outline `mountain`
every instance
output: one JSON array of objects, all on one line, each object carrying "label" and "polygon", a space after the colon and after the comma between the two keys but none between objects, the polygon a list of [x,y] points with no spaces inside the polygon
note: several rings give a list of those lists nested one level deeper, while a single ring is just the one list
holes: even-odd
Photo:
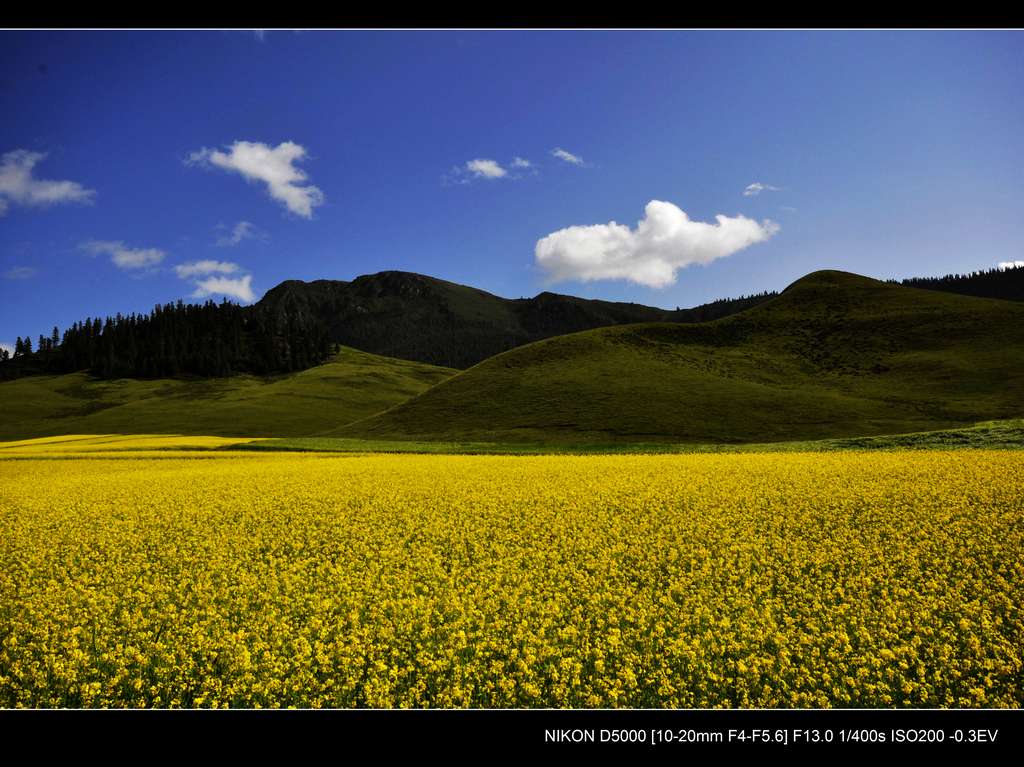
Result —
[{"label": "mountain", "polygon": [[533,298],[505,299],[478,289],[414,273],[387,271],[346,281],[319,280],[311,282],[287,281],[268,291],[256,307],[276,310],[305,325],[318,318],[327,324],[329,340],[376,354],[456,368],[466,368],[496,354],[536,340],[601,327],[641,322],[700,322],[740,311],[770,298],[772,294],[717,301],[692,309],[672,311],[630,303],[619,303],[583,299],[544,291]]},{"label": "mountain", "polygon": [[[387,271],[346,281],[286,281],[267,292],[254,306],[241,307],[230,303],[194,305],[167,304],[146,315],[89,318],[60,333],[58,327],[34,344],[34,353],[23,353],[29,339],[15,343],[17,358],[0,362],[0,380],[49,373],[67,373],[85,370],[97,378],[173,378],[185,375],[224,377],[240,373],[259,375],[288,373],[313,367],[327,358],[337,343],[375,354],[462,369],[507,350],[542,339],[602,327],[651,322],[694,323],[724,318],[766,302],[778,295],[773,292],[716,301],[689,309],[668,310],[636,304],[589,300],[545,291],[533,298],[505,299],[481,290],[414,273]],[[1024,301],[1024,268],[904,280],[903,285],[947,292]]]},{"label": "mountain", "polygon": [[52,373],[87,371],[98,378],[173,378],[186,375],[224,377],[240,373],[260,375],[286,373],[313,367],[329,357],[333,344],[347,345],[369,353],[463,369],[502,351],[543,338],[609,325],[654,321],[697,322],[737,312],[770,298],[770,293],[712,302],[692,309],[670,311],[636,304],[588,300],[546,292],[530,299],[504,299],[481,290],[413,273],[388,271],[344,281],[286,281],[267,292],[259,302],[245,308],[232,303],[189,305],[180,302],[157,307],[150,314],[84,319],[61,334],[57,327],[26,355],[21,337],[16,342],[17,357],[0,363],[0,380]]},{"label": "mountain", "polygon": [[777,296],[739,314],[701,324],[646,323],[604,328],[535,342],[490,358],[384,413],[332,431],[336,436],[564,443],[673,441],[731,443],[885,434],[951,427],[987,419],[1019,417],[1024,411],[1024,304],[898,286],[844,272],[820,271],[800,279]]},{"label": "mountain", "polygon": [[457,371],[378,356],[343,348],[340,353],[326,363],[300,372],[269,377],[238,375],[227,378],[200,378],[99,380],[84,373],[25,377],[0,383],[0,402],[4,402],[4,414],[0,422],[0,441],[66,434],[174,434],[228,436],[302,436],[321,432],[364,417],[406,400],[453,374]]}]

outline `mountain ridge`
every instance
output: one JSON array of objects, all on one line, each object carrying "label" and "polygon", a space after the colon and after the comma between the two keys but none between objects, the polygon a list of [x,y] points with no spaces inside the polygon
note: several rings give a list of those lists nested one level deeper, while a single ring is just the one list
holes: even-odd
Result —
[{"label": "mountain ridge", "polygon": [[836,270],[822,270],[798,279],[777,296],[739,314],[700,324],[643,323],[603,328],[543,340],[499,354],[382,413],[331,432],[343,437],[562,442],[666,441],[724,443],[859,436],[952,427],[988,419],[1019,417],[1024,408],[1024,304],[899,286]]},{"label": "mountain ridge", "polygon": [[[709,302],[692,308],[671,310],[634,303],[586,299],[545,290],[530,298],[507,299],[481,289],[413,272],[387,270],[346,280],[286,280],[273,287],[257,303],[242,308],[234,304],[164,305],[148,317],[89,318],[65,332],[62,344],[56,328],[49,338],[40,337],[35,352],[26,354],[24,343],[16,343],[17,359],[0,363],[0,380],[27,375],[84,371],[103,379],[130,377],[145,379],[183,375],[223,377],[241,373],[271,375],[307,369],[327,359],[333,346],[342,345],[379,355],[464,370],[492,356],[543,339],[597,328],[648,322],[699,323],[734,315],[778,297],[777,291]],[[1024,267],[886,282],[933,291],[1024,301]]]},{"label": "mountain ridge", "polygon": [[268,291],[256,306],[283,307],[301,318],[314,315],[326,318],[330,341],[372,353],[443,366],[464,369],[502,351],[545,338],[612,325],[654,321],[695,322],[740,311],[770,297],[770,293],[717,301],[689,309],[667,310],[636,303],[602,301],[544,291],[531,298],[507,299],[477,288],[411,272],[388,270],[350,280],[286,281]]},{"label": "mountain ridge", "polygon": [[[273,376],[136,380],[95,378],[80,372],[0,383],[0,397],[11,406],[0,425],[0,439],[71,433],[163,433],[332,438],[448,442],[532,443],[538,445],[676,443],[728,444],[856,437],[947,429],[987,420],[1019,418],[1024,410],[1024,303],[900,286],[837,270],[823,270],[809,274],[747,310],[704,323],[646,322],[613,325],[543,339],[511,348],[462,371],[376,355],[346,347],[327,364]],[[398,291],[418,293],[439,317],[433,283],[386,276],[357,285],[368,311],[394,310],[393,302],[373,303]],[[266,315],[296,318],[311,310],[307,288],[290,283],[277,296],[291,305],[267,309]],[[509,303],[475,302],[475,289],[445,289],[448,300],[466,299],[467,305],[448,308],[463,317],[496,307],[511,312]],[[329,297],[339,283],[322,280],[317,288]]]}]

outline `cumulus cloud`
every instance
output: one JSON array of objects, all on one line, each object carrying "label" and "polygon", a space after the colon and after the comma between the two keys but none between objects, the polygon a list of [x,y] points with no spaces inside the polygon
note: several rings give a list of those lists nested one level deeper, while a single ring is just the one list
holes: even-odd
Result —
[{"label": "cumulus cloud", "polygon": [[613,222],[588,226],[572,226],[547,235],[536,243],[535,258],[537,265],[548,274],[550,282],[568,281],[625,280],[648,287],[661,288],[675,283],[677,271],[693,264],[706,264],[768,239],[779,231],[779,225],[769,220],[760,222],[744,217],[716,216],[716,224],[692,221],[685,212],[672,203],[653,200],[645,206],[645,216],[634,229]]},{"label": "cumulus cloud", "polygon": [[245,270],[238,263],[210,260],[202,260],[175,265],[174,271],[179,278],[191,281],[195,289],[190,297],[197,298],[205,298],[216,295],[221,295],[236,299],[244,303],[252,303],[255,299],[251,284],[253,279],[251,274],[228,277],[224,275],[234,275]]},{"label": "cumulus cloud", "polygon": [[233,298],[245,303],[251,303],[256,299],[251,287],[252,275],[246,275],[238,278],[214,277],[196,280],[196,289],[191,296],[195,298],[203,298],[215,295],[222,295]]},{"label": "cumulus cloud", "polygon": [[511,163],[511,167],[524,169],[533,167],[533,164],[528,160],[517,156],[513,158]]},{"label": "cumulus cloud", "polygon": [[165,251],[154,248],[129,248],[121,241],[89,241],[79,246],[93,255],[105,254],[110,255],[112,263],[120,269],[131,270],[155,267],[163,261],[166,255]]},{"label": "cumulus cloud", "polygon": [[1013,269],[1018,268],[1024,268],[1024,261],[1018,260],[1010,261],[999,262],[998,267],[1001,270]]},{"label": "cumulus cloud", "polygon": [[266,235],[251,223],[247,221],[239,221],[232,229],[230,233],[219,236],[215,244],[220,247],[232,247],[240,244],[243,240],[250,239],[265,239]]},{"label": "cumulus cloud", "polygon": [[212,260],[202,260],[194,262],[188,262],[174,266],[174,270],[178,277],[184,279],[198,276],[214,274],[232,274],[242,270],[238,264],[230,262],[223,262]]},{"label": "cumulus cloud", "polygon": [[33,178],[34,167],[48,156],[44,153],[34,152],[26,150],[16,150],[4,154],[0,159],[0,216],[4,215],[11,204],[39,207],[69,202],[88,203],[94,199],[96,191],[88,189],[76,182],[64,180],[58,181]]},{"label": "cumulus cloud", "polygon": [[782,191],[782,188],[759,182],[755,182],[748,185],[743,192],[743,196],[756,196],[765,191]]},{"label": "cumulus cloud", "polygon": [[282,203],[292,212],[304,218],[311,218],[314,207],[322,204],[325,198],[321,189],[309,183],[308,175],[294,165],[305,159],[309,156],[305,148],[293,142],[284,142],[275,147],[259,142],[237,141],[226,152],[204,148],[191,153],[186,160],[186,164],[193,165],[212,166],[240,174],[248,181],[265,183],[270,196]]},{"label": "cumulus cloud", "polygon": [[497,161],[489,159],[475,159],[467,162],[465,166],[467,171],[474,176],[479,178],[494,179],[505,177],[508,172]]},{"label": "cumulus cloud", "polygon": [[28,279],[35,275],[36,269],[32,267],[22,266],[16,266],[3,273],[4,279],[15,280],[19,280]]},{"label": "cumulus cloud", "polygon": [[581,166],[585,165],[584,159],[562,148],[556,148],[551,151],[552,156],[574,165]]}]

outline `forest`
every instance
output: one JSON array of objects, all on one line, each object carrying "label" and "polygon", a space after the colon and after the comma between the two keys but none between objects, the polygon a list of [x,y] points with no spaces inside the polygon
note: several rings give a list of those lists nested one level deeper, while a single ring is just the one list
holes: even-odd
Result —
[{"label": "forest", "polygon": [[323,362],[333,351],[325,324],[317,318],[288,311],[285,307],[241,306],[225,300],[221,303],[186,304],[181,302],[156,306],[148,315],[137,314],[90,318],[75,323],[62,333],[55,326],[49,337],[40,335],[34,345],[31,337],[17,338],[13,355],[0,351],[0,379],[43,373],[59,374],[85,370],[100,378],[132,377],[137,378],[174,377],[184,375],[221,377],[243,372],[265,374],[301,370]]}]

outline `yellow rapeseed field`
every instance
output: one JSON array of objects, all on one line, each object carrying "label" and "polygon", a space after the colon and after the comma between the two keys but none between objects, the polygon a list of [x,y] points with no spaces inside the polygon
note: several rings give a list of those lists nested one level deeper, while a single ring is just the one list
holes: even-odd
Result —
[{"label": "yellow rapeseed field", "polygon": [[23,451],[0,459],[0,706],[317,707],[619,707],[1020,706],[1024,704],[1024,466],[1019,451],[539,457],[207,453],[32,458]]},{"label": "yellow rapeseed field", "polygon": [[202,436],[158,435],[111,435],[67,435],[6,442],[0,442],[0,457],[20,455],[31,457],[58,454],[70,454],[167,450],[212,449],[256,441],[252,438],[233,438]]}]

